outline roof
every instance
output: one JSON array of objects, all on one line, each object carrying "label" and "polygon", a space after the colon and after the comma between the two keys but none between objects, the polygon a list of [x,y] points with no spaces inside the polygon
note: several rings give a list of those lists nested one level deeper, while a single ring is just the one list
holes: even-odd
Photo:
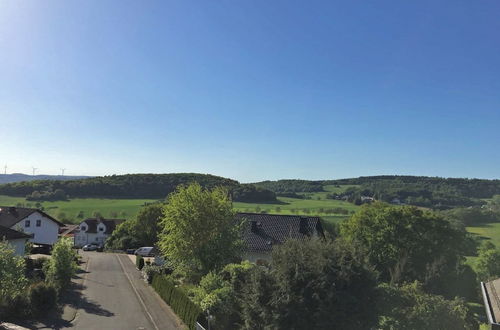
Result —
[{"label": "roof", "polygon": [[85,220],[81,223],[85,222],[87,224],[88,228],[86,232],[87,233],[97,233],[97,227],[98,223],[103,222],[106,228],[105,234],[111,234],[118,225],[123,222],[127,220],[123,219],[114,219],[94,218],[89,218]]},{"label": "roof", "polygon": [[63,236],[61,237],[68,236],[73,236],[75,231],[76,230],[77,230],[79,226],[78,225],[68,224],[63,227],[60,227],[59,234],[59,236]]},{"label": "roof", "polygon": [[250,213],[236,213],[236,219],[241,220],[245,219],[247,222],[243,231],[243,238],[245,242],[247,251],[271,251],[273,246],[284,243],[287,239],[297,239],[302,240],[313,236],[324,237],[324,235],[320,217],[310,217],[294,215],[281,215]]},{"label": "roof", "polygon": [[65,226],[62,223],[48,214],[38,209],[34,208],[30,208],[7,206],[0,206],[0,225],[6,227],[11,227],[17,223],[21,221],[30,215],[36,212],[40,213],[47,218],[51,220],[60,226]]},{"label": "roof", "polygon": [[18,231],[2,226],[0,226],[0,240],[7,239],[5,240],[21,239],[25,238],[26,239],[32,238],[34,236],[26,234],[22,232]]},{"label": "roof", "polygon": [[500,300],[499,296],[500,290],[500,278],[492,281],[484,283],[485,282],[481,282],[481,288],[488,321],[491,324],[496,324],[500,323]]}]

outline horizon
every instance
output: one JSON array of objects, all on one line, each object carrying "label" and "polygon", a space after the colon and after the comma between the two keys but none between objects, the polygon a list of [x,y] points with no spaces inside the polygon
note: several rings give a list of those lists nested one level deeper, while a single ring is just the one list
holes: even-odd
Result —
[{"label": "horizon", "polygon": [[[396,177],[426,177],[430,178],[453,179],[483,180],[500,180],[499,178],[490,178],[468,177],[453,177],[431,176],[423,175],[401,174],[386,174],[368,175],[364,175],[352,177],[330,178],[307,179],[299,178],[290,178],[268,179],[264,179],[256,181],[241,181],[230,177],[208,173],[186,172],[157,173],[147,172],[142,173],[134,173],[112,174],[102,175],[103,176],[110,176],[117,175],[115,176],[126,175],[140,175],[149,174],[153,175],[174,174],[194,174],[211,175],[225,178],[235,180],[243,184],[249,184],[262,182],[267,181],[293,180],[316,181],[327,181],[351,179],[370,177],[395,176]],[[62,175],[60,174],[35,174],[34,176],[70,177],[84,177],[86,178],[101,177],[101,175],[96,176],[79,175],[67,174]],[[17,175],[22,175],[30,177],[34,177],[32,174],[22,173],[0,173],[0,176]]]},{"label": "horizon", "polygon": [[497,145],[500,140],[500,60],[500,21],[497,16],[500,4],[495,1],[476,2],[458,1],[403,3],[395,1],[384,3],[257,1],[249,3],[222,1],[216,3],[108,1],[67,2],[60,0],[45,2],[24,2],[4,0],[0,4],[0,113],[3,123],[0,133],[0,173],[17,172],[61,174],[61,168],[66,168],[65,176],[81,175],[96,176],[131,173],[207,173],[246,182],[292,178],[318,180],[380,175],[409,175],[438,177],[500,179],[500,151]]}]

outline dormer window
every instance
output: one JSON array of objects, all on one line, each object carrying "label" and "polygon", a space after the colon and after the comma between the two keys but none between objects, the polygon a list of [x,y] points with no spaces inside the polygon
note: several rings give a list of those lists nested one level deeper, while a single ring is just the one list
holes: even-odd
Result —
[{"label": "dormer window", "polygon": [[99,227],[99,231],[102,231],[100,232],[104,231],[104,227]]},{"label": "dormer window", "polygon": [[86,226],[81,226],[81,230],[84,231],[88,230],[87,229]]}]

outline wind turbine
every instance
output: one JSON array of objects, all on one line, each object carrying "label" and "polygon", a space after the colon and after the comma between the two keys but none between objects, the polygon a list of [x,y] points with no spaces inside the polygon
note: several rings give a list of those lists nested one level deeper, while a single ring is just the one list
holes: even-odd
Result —
[{"label": "wind turbine", "polygon": [[64,176],[64,173],[66,169],[65,168],[61,168],[61,172],[62,174],[60,175]]},{"label": "wind turbine", "polygon": [[32,167],[32,172],[34,177],[35,175],[35,171],[39,168]]},{"label": "wind turbine", "polygon": [[5,165],[4,168],[4,173],[6,176],[7,166],[8,165]]}]

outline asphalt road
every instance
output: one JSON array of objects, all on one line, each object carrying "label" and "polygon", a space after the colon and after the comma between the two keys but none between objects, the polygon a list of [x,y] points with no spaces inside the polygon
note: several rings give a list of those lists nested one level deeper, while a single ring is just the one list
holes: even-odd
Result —
[{"label": "asphalt road", "polygon": [[182,325],[176,316],[154,291],[151,287],[142,281],[138,272],[128,256],[109,253],[83,252],[84,259],[88,257],[78,304],[78,310],[75,318],[66,329],[99,329],[150,329],[154,330],[167,329],[181,329]]}]

